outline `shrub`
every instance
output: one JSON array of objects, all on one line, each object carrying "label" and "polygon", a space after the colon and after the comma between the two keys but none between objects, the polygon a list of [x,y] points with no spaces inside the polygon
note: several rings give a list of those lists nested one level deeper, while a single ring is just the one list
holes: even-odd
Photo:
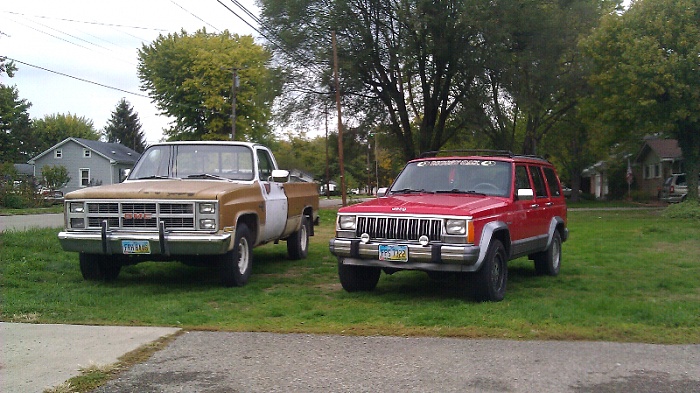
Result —
[{"label": "shrub", "polygon": [[700,219],[700,203],[697,201],[691,201],[687,200],[683,202],[676,204],[671,204],[664,210],[663,215],[668,218],[683,219],[692,219],[696,220]]}]

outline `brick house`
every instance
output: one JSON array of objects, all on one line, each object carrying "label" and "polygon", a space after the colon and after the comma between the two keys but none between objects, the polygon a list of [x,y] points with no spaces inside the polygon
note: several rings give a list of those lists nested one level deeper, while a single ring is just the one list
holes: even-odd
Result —
[{"label": "brick house", "polygon": [[676,139],[663,139],[647,138],[644,142],[634,161],[633,171],[635,178],[636,188],[648,194],[653,197],[657,197],[658,193],[664,182],[671,174],[683,172],[683,160],[681,151]]}]

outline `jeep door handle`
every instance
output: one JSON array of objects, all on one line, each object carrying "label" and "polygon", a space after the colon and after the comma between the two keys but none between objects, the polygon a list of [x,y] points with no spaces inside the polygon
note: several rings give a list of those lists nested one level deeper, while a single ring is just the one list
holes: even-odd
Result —
[{"label": "jeep door handle", "polygon": [[532,208],[537,208],[541,205],[537,204],[533,204],[529,207]]},{"label": "jeep door handle", "polygon": [[554,203],[553,202],[549,202],[545,204],[546,207],[553,206]]}]

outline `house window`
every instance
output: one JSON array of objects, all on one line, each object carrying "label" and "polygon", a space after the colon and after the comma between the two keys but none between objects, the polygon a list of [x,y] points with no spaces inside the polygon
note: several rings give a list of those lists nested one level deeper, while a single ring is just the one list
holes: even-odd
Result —
[{"label": "house window", "polygon": [[84,158],[90,158],[91,156],[91,150],[87,149],[84,149]]},{"label": "house window", "polygon": [[653,167],[655,168],[654,177],[656,178],[660,178],[661,176],[661,167],[660,163],[658,163]]},{"label": "house window", "polygon": [[90,184],[90,169],[88,168],[84,168],[80,169],[80,186],[83,187],[88,187]]},{"label": "house window", "polygon": [[54,158],[60,159],[61,157],[62,159],[62,149],[56,149],[54,152]]}]

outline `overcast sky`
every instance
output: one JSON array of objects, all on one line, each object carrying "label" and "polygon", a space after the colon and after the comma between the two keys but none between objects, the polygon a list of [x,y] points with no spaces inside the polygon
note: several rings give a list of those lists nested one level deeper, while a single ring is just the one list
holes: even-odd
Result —
[{"label": "overcast sky", "polygon": [[234,33],[259,37],[258,33],[244,22],[240,17],[257,28],[256,24],[236,3],[258,16],[260,14],[254,0],[125,0],[117,2],[66,0],[27,0],[10,2],[5,1],[0,4],[0,55],[15,59],[19,70],[12,79],[2,75],[2,84],[17,86],[20,98],[32,103],[29,113],[32,118],[42,118],[46,115],[71,113],[92,120],[95,128],[100,132],[106,125],[121,98],[126,98],[138,114],[148,143],[153,143],[162,139],[162,129],[167,127],[169,119],[158,115],[155,107],[140,89],[137,74],[137,51],[144,43],[149,44],[161,34],[167,34],[185,29],[189,34],[203,27],[212,32],[227,30]]}]

